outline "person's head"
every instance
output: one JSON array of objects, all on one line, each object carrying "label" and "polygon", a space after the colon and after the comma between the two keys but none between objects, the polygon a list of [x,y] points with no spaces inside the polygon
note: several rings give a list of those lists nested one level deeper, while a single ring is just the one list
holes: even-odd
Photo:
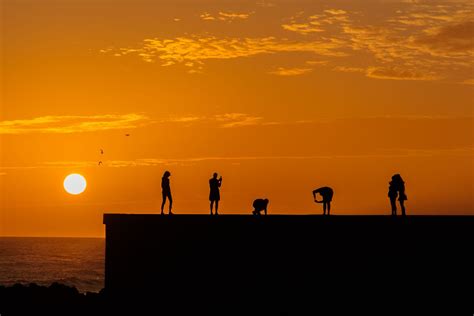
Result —
[{"label": "person's head", "polygon": [[168,171],[165,171],[163,175],[163,178],[167,178],[172,174]]},{"label": "person's head", "polygon": [[399,183],[402,183],[403,181],[403,180],[400,174],[396,174],[392,176],[392,181]]},{"label": "person's head", "polygon": [[213,175],[213,178],[216,179],[217,179],[218,175],[219,174],[215,172]]}]

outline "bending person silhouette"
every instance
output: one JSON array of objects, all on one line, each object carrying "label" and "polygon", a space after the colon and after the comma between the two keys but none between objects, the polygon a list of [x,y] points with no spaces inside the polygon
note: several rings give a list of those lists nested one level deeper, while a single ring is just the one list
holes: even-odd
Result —
[{"label": "bending person silhouette", "polygon": [[[330,215],[331,201],[332,201],[333,193],[333,189],[329,187],[322,187],[317,189],[312,192],[313,194],[314,201],[317,203],[323,203],[323,215],[326,215],[326,209],[327,211],[327,215]],[[317,201],[316,196],[318,193],[322,196],[322,200],[321,201]]]},{"label": "bending person silhouette", "polygon": [[255,215],[261,215],[261,212],[264,211],[264,214],[267,215],[267,209],[269,201],[268,199],[256,199],[253,203],[254,210],[252,213]]},{"label": "bending person silhouette", "polygon": [[392,176],[392,181],[389,182],[389,187],[388,196],[390,200],[392,212],[392,215],[395,216],[397,215],[397,207],[396,202],[397,196],[401,209],[402,213],[402,217],[406,215],[404,201],[408,199],[405,193],[405,187],[404,182],[400,174],[396,174]]},{"label": "bending person silhouette", "polygon": [[173,214],[171,210],[172,210],[172,198],[170,186],[170,182],[169,178],[171,174],[169,171],[165,171],[163,175],[161,184],[162,190],[162,198],[161,211],[161,215],[164,215],[164,208],[167,198],[169,201],[169,215]]},{"label": "bending person silhouette", "polygon": [[222,175],[218,180],[218,174],[214,173],[212,178],[209,180],[210,192],[209,198],[210,202],[210,214],[213,215],[213,207],[215,203],[215,215],[218,215],[218,207],[220,199],[220,188],[222,184]]}]

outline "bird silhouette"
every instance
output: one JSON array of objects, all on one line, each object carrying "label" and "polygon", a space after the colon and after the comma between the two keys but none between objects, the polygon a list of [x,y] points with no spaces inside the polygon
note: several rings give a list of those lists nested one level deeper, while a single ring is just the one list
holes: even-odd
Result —
[{"label": "bird silhouette", "polygon": [[125,134],[126,137],[127,135],[127,137],[131,135],[129,134]]},{"label": "bird silhouette", "polygon": [[101,154],[103,155],[104,154],[104,150],[102,149],[100,149]]},{"label": "bird silhouette", "polygon": [[102,161],[99,161],[98,165],[101,166],[102,165]]}]

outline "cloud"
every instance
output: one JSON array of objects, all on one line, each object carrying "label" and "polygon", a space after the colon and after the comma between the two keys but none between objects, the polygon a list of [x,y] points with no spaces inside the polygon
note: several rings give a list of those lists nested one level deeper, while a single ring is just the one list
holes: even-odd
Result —
[{"label": "cloud", "polygon": [[281,76],[295,76],[305,74],[310,72],[313,70],[310,68],[288,68],[280,67],[276,70],[268,73]]},{"label": "cloud", "polygon": [[[324,56],[332,62],[331,58],[348,58],[344,60],[345,66],[333,67],[333,71],[348,72],[365,72],[368,77],[376,79],[421,80],[440,80],[460,82],[471,78],[474,56],[474,23],[472,14],[474,7],[471,1],[451,1],[447,4],[435,3],[428,1],[414,1],[404,4],[399,1],[394,1],[393,10],[383,10],[377,16],[366,10],[357,11],[340,8],[328,8],[307,14],[300,12],[283,20],[279,25],[290,37],[278,38],[274,36],[262,37],[231,37],[213,36],[208,33],[185,35],[172,38],[148,38],[135,47],[113,49],[109,48],[101,50],[102,53],[119,57],[132,55],[150,63],[156,62],[163,66],[182,65],[188,68],[187,73],[200,73],[204,71],[204,64],[210,60],[226,60],[268,54],[279,54],[292,53],[296,56],[308,53]],[[220,12],[214,14],[204,13],[201,18],[211,20],[234,19],[247,19],[251,13]]]},{"label": "cloud", "polygon": [[327,9],[329,10],[325,10],[323,11],[332,15],[342,15],[347,14],[347,12],[343,10],[337,9]]},{"label": "cloud", "polygon": [[447,25],[432,29],[426,31],[428,34],[416,37],[413,39],[413,43],[426,47],[432,51],[450,52],[454,53],[461,52],[474,52],[474,21],[466,21],[464,22]]},{"label": "cloud", "polygon": [[343,10],[333,9],[327,9],[329,10],[324,10],[324,12],[320,14],[315,14],[308,17],[304,19],[301,18],[302,12],[299,13],[293,17],[289,18],[289,22],[281,25],[284,30],[295,32],[302,35],[306,35],[312,33],[324,32],[325,28],[322,27],[326,25],[331,25],[338,22],[348,22],[347,12]]},{"label": "cloud", "polygon": [[275,3],[269,2],[264,0],[260,0],[256,2],[256,5],[259,7],[264,7],[268,8],[270,7],[274,7],[276,6]]},{"label": "cloud", "polygon": [[278,39],[274,37],[252,38],[220,38],[213,36],[201,36],[196,35],[188,37],[179,37],[172,39],[167,39],[153,38],[144,40],[141,48],[122,48],[118,50],[121,57],[129,54],[136,55],[147,62],[154,61],[162,61],[162,66],[168,66],[176,64],[182,64],[187,67],[192,67],[197,68],[202,67],[204,61],[214,59],[219,59],[223,60],[267,54],[297,52],[312,53],[316,55],[331,56],[346,56],[346,53],[339,50],[343,43],[336,39],[329,39],[309,41],[304,42],[298,41],[292,41],[288,39]]},{"label": "cloud", "polygon": [[180,123],[184,123],[195,122],[203,120],[203,117],[197,116],[184,116],[180,117],[168,118],[169,119],[159,121],[159,122],[163,122]]},{"label": "cloud", "polygon": [[324,65],[328,64],[328,61],[324,60],[316,60],[318,61],[313,60],[309,60],[309,61],[304,62],[309,65],[314,66]]},{"label": "cloud", "polygon": [[461,82],[463,84],[470,85],[474,85],[474,78],[472,79],[467,79]]},{"label": "cloud", "polygon": [[436,75],[431,73],[427,73],[419,72],[403,68],[399,68],[395,66],[375,66],[366,68],[358,67],[337,66],[332,69],[336,71],[352,73],[363,73],[368,77],[374,79],[406,80],[436,80],[440,78]]},{"label": "cloud", "polygon": [[3,176],[7,174],[6,172],[0,172],[0,176]]},{"label": "cloud", "polygon": [[[443,155],[451,155],[467,157],[474,156],[474,148],[468,147],[458,147],[460,148],[442,149],[422,149],[402,148],[382,149],[371,152],[358,154],[332,154],[310,155],[281,155],[269,156],[265,155],[259,156],[208,156],[185,158],[151,158],[128,160],[115,160],[105,161],[101,167],[98,166],[96,161],[55,161],[40,163],[33,167],[34,169],[47,168],[110,168],[151,167],[158,166],[195,163],[213,161],[227,161],[232,162],[255,161],[278,160],[306,160],[329,159],[355,159],[378,158],[385,158],[392,159],[398,157],[429,157]],[[22,169],[26,168],[31,169],[31,167],[14,167],[10,169]]]},{"label": "cloud", "polygon": [[263,119],[262,117],[252,116],[242,113],[228,113],[221,115],[216,115],[214,118],[216,121],[221,122],[221,127],[227,128],[236,127],[256,125],[260,125]]},{"label": "cloud", "polygon": [[207,20],[207,21],[211,20],[215,20],[216,18],[209,13],[206,12],[206,13],[201,14],[200,17],[202,20]]},{"label": "cloud", "polygon": [[265,125],[269,122],[264,122],[264,118],[259,116],[249,115],[251,114],[233,112],[229,113],[218,114],[207,116],[193,116],[193,115],[177,117],[172,117],[159,120],[156,120],[156,122],[161,123],[173,123],[181,124],[179,123],[200,124],[211,124],[211,122],[214,126],[217,122],[217,127],[224,128],[228,128],[248,126],[259,125]]},{"label": "cloud", "polygon": [[219,12],[219,15],[224,18],[233,20],[234,19],[245,19],[249,18],[250,15],[254,13],[253,12],[247,13],[243,13],[225,12]]},{"label": "cloud", "polygon": [[212,15],[211,13],[206,12],[200,15],[200,19],[207,21],[227,21],[231,22],[235,20],[241,20],[248,19],[253,13],[254,12],[244,13],[228,12],[224,12],[220,11],[216,15]]},{"label": "cloud", "polygon": [[311,33],[318,32],[324,32],[324,29],[321,28],[317,26],[319,24],[305,23],[292,23],[288,24],[282,24],[282,28],[286,30],[298,33],[304,35]]},{"label": "cloud", "polygon": [[333,70],[342,72],[357,73],[357,72],[364,73],[366,72],[366,70],[365,68],[357,67],[338,66],[337,66],[333,68]]},{"label": "cloud", "polygon": [[45,116],[21,120],[10,120],[0,121],[0,134],[20,134],[43,133],[69,133],[90,132],[123,129],[132,129],[140,127],[150,123],[149,118],[142,114],[130,113],[128,114],[113,114],[103,115],[81,116]]},{"label": "cloud", "polygon": [[369,67],[366,72],[366,76],[370,78],[380,79],[403,80],[436,80],[440,78],[433,74],[428,74],[420,72],[416,72],[411,70],[403,69],[395,67]]}]

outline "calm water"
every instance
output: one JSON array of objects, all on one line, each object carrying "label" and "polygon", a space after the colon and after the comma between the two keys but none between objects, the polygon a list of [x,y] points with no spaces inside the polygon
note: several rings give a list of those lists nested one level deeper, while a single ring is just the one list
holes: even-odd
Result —
[{"label": "calm water", "polygon": [[0,237],[0,285],[11,285],[15,283],[21,283],[28,284],[32,282],[43,285],[50,285],[53,281],[76,287],[80,292],[98,292],[103,288],[104,278],[104,261],[105,239],[97,238],[6,238]]}]

